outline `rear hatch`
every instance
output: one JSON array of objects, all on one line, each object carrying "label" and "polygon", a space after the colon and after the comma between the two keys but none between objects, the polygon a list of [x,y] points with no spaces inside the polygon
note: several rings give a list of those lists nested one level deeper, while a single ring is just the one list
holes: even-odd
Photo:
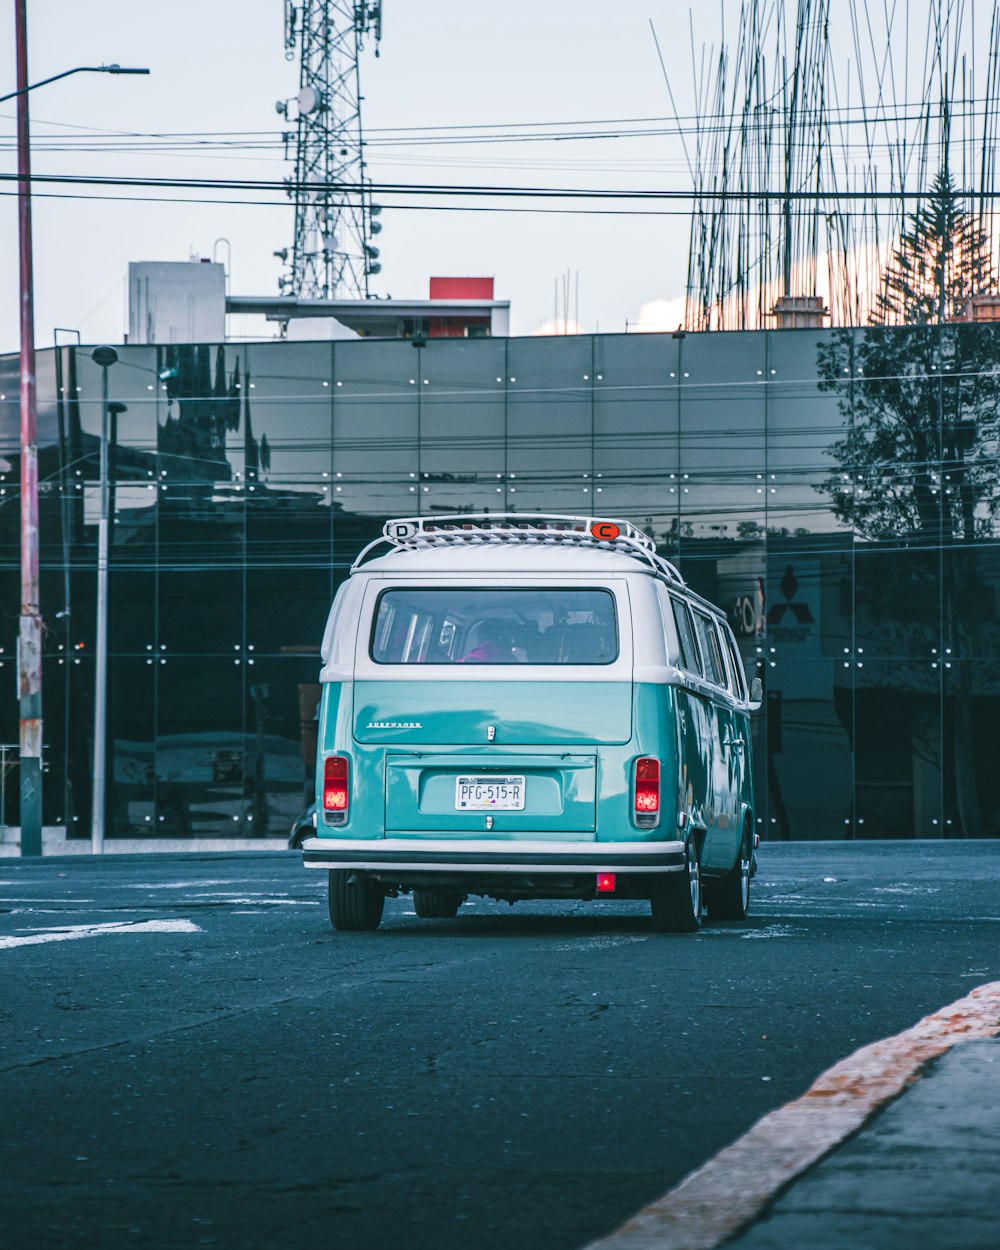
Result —
[{"label": "rear hatch", "polygon": [[362,682],[355,683],[355,740],[365,746],[385,746],[385,827],[388,834],[431,832],[464,836],[476,833],[494,838],[595,836],[599,746],[629,742],[632,732],[632,690],[630,682],[458,681]]}]

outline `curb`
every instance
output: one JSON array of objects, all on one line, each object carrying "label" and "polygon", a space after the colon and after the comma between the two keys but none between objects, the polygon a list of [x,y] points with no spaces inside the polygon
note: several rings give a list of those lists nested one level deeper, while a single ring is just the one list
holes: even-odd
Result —
[{"label": "curb", "polygon": [[1000,982],[991,982],[923,1019],[909,1029],[859,1049],[823,1073],[803,1095],[759,1120],[749,1131],[607,1237],[589,1243],[585,1250],[713,1250],[748,1225],[781,1190],[861,1127],[878,1110],[919,1078],[926,1063],[965,1041],[1000,1035]]}]

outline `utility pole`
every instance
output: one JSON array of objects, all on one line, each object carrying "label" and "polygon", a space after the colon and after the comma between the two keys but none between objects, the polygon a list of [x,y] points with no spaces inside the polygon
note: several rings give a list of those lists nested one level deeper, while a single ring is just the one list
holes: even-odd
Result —
[{"label": "utility pole", "polygon": [[78,72],[125,74],[149,74],[148,68],[123,68],[118,65],[76,67],[30,85],[28,79],[26,0],[15,0],[16,91],[0,98],[0,102],[17,97],[18,199],[20,323],[20,445],[21,605],[18,640],[19,746],[21,856],[37,856],[42,854],[42,622],[40,617],[36,379],[35,362],[30,171],[30,138],[28,92],[34,88]]},{"label": "utility pole", "polygon": [[282,293],[301,299],[368,298],[370,276],[380,273],[379,250],[371,240],[381,231],[380,206],[372,203],[366,173],[362,132],[359,63],[364,37],[371,32],[377,44],[381,37],[382,0],[285,0],[285,56],[289,60],[300,54],[300,89],[295,98],[277,101],[276,111],[288,121],[295,120],[295,132],[285,133],[286,154],[295,139],[295,175],[288,185],[288,193],[295,205],[294,245],[274,253],[288,265],[278,284]]},{"label": "utility pole", "polygon": [[39,602],[37,427],[31,219],[26,0],[15,0],[17,107],[18,197],[20,301],[20,385],[21,597],[18,655],[20,738],[20,796],[21,856],[36,856],[42,854],[42,788],[41,783],[42,715],[41,661],[42,633]]}]

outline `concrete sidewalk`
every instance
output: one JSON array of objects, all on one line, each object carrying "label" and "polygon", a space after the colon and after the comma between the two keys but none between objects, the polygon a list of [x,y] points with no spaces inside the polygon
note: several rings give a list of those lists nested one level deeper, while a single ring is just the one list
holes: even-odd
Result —
[{"label": "concrete sidewalk", "polygon": [[[288,831],[282,831],[276,835],[253,837],[218,837],[162,838],[154,835],[130,838],[109,837],[104,841],[104,856],[137,854],[267,851],[287,849]],[[91,838],[69,837],[64,826],[45,826],[42,831],[42,849],[44,857],[59,856],[92,855]],[[20,827],[0,825],[0,858],[20,858]]]},{"label": "concrete sidewalk", "polygon": [[1000,1038],[961,1042],[928,1066],[914,1084],[820,1162],[796,1179],[746,1231],[726,1243],[726,1250],[849,1250],[997,1250],[1000,1245]]}]

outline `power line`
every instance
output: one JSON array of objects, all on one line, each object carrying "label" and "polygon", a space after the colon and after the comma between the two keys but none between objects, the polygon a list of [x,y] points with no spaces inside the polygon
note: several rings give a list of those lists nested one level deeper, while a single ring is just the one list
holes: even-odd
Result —
[{"label": "power line", "polygon": [[[606,118],[559,121],[484,123],[462,123],[439,125],[366,127],[366,135],[388,136],[376,142],[393,142],[393,136],[419,136],[456,133],[459,140],[467,133],[473,142],[479,132],[488,131],[487,139],[563,140],[568,137],[594,138],[627,136],[631,133],[638,137],[703,134],[713,126],[697,114],[679,114],[675,116],[654,116],[630,118]],[[803,120],[839,121],[841,125],[870,126],[875,118],[880,125],[924,121],[924,101],[900,102],[894,112],[881,107],[824,105],[823,109],[805,106],[796,113]],[[285,132],[272,130],[241,130],[162,132],[124,131],[32,118],[32,124],[58,126],[102,135],[144,139],[229,138],[271,136],[276,144],[282,141]],[[988,97],[971,97],[963,100],[950,114],[953,121],[980,117],[982,106],[991,102]],[[527,133],[542,127],[572,127],[614,126],[612,131],[578,131],[567,134],[559,129],[540,136]],[[763,120],[780,110],[760,110],[761,121],[748,121],[748,126],[765,125]],[[643,129],[627,132],[622,127],[641,124],[647,127],[656,123],[667,123],[654,129]],[[0,117],[12,119],[14,115],[0,113]]]},{"label": "power line", "polygon": [[[853,191],[825,191],[745,188],[732,190],[722,186],[709,189],[642,189],[532,187],[471,184],[374,183],[368,184],[335,184],[337,193],[363,195],[372,192],[381,196],[400,195],[563,199],[692,201],[698,198],[711,202],[801,202],[813,204],[827,200],[864,203],[925,198],[925,190],[900,187],[884,191],[872,188]],[[29,177],[32,183],[134,187],[144,188],[314,192],[326,186],[318,183],[296,184],[294,180],[166,178],[132,177],[108,175],[33,174]],[[956,198],[976,198],[1000,193],[992,188],[957,189]],[[18,174],[1,173],[0,181],[18,182]]]},{"label": "power line", "polygon": [[[393,203],[393,212],[427,212],[531,214],[552,215],[644,217],[690,217],[687,209],[628,209],[519,207],[512,205],[458,205],[440,204],[426,205]],[[89,195],[52,192],[33,192],[33,199],[46,199],[66,201],[161,204],[167,205],[180,204],[221,205],[229,207],[285,207],[285,200],[217,199],[202,197],[162,196]],[[0,191],[0,198],[17,198],[17,191]]]}]

